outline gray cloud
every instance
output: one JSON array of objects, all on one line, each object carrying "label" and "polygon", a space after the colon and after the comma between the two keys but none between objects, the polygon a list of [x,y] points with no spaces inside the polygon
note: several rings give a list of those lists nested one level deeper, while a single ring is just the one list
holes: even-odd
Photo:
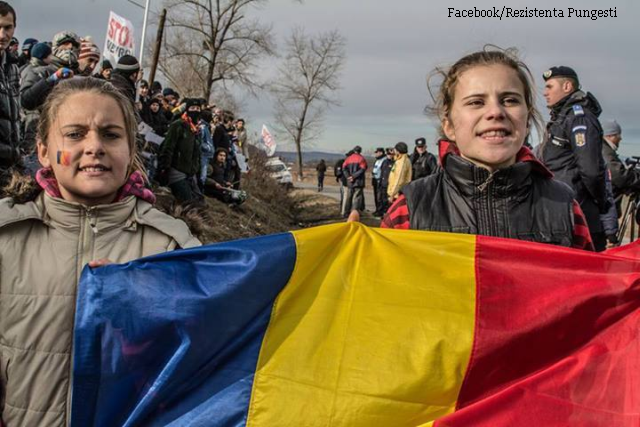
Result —
[{"label": "gray cloud", "polygon": [[[342,80],[341,107],[334,109],[327,119],[327,133],[317,144],[318,148],[339,149],[352,145],[351,141],[365,142],[373,137],[383,139],[399,129],[412,129],[412,135],[424,128],[424,133],[433,133],[433,128],[421,113],[428,100],[425,79],[429,71],[438,65],[450,63],[464,54],[481,48],[486,43],[517,47],[534,74],[540,93],[542,86],[541,73],[551,65],[564,64],[576,68],[585,88],[597,95],[605,110],[604,116],[619,118],[631,141],[636,138],[640,155],[640,126],[637,122],[640,93],[637,76],[640,65],[638,19],[640,15],[640,5],[630,0],[608,2],[587,0],[559,6],[556,0],[495,2],[400,0],[306,0],[302,6],[290,0],[273,0],[253,14],[271,24],[281,40],[294,25],[303,25],[310,33],[338,28],[348,39],[348,59]],[[19,16],[18,36],[22,39],[26,37],[49,38],[58,30],[71,29],[82,35],[90,33],[102,47],[109,9],[129,18],[141,30],[142,11],[125,0],[103,1],[59,0],[55,2],[36,0],[21,0],[16,4]],[[447,8],[500,8],[504,5],[514,8],[560,8],[601,9],[616,7],[618,17],[596,20],[573,18],[513,18],[500,20],[485,18],[447,18]],[[247,113],[257,121],[270,121],[270,100],[264,95],[258,99],[246,98]],[[160,0],[151,0],[156,11],[160,8]],[[266,75],[274,68],[272,64],[265,64]]]}]

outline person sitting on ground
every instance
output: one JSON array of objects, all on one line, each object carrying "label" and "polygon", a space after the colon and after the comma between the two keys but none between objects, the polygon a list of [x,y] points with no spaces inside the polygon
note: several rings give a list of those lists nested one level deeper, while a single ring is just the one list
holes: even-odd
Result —
[{"label": "person sitting on ground", "polygon": [[229,179],[229,171],[227,167],[227,153],[225,149],[220,148],[215,151],[213,160],[210,164],[208,176],[205,182],[204,190],[205,196],[213,197],[223,202],[238,205],[242,203],[246,200],[246,192],[234,189]]},{"label": "person sitting on ground", "polygon": [[382,221],[382,227],[474,234],[533,241],[563,246],[594,250],[583,213],[575,200],[573,191],[565,184],[554,180],[552,175],[524,144],[533,126],[540,127],[540,117],[534,105],[533,78],[527,66],[519,60],[513,50],[485,50],[462,57],[447,72],[436,70],[435,75],[443,77],[433,109],[440,121],[440,150],[441,170],[435,174],[408,184]]},{"label": "person sitting on ground", "polygon": [[[42,109],[38,132],[38,155],[42,166],[35,180],[15,175],[7,191],[12,197],[0,200],[0,258],[3,264],[12,266],[3,270],[0,325],[0,389],[3,395],[0,411],[1,424],[9,426],[65,426],[70,414],[73,332],[77,288],[82,270],[87,264],[93,268],[112,263],[124,263],[139,258],[178,249],[199,246],[200,242],[192,236],[186,224],[153,208],[155,197],[145,185],[145,178],[136,152],[135,135],[137,128],[133,110],[127,99],[110,85],[98,79],[76,78],[57,84]],[[25,387],[25,378],[29,379],[29,387]]]},{"label": "person sitting on ground", "polygon": [[181,118],[171,123],[160,149],[158,160],[158,172],[156,178],[161,185],[168,185],[176,199],[181,203],[201,200],[200,192],[196,181],[200,171],[200,157],[201,153],[198,135],[199,130],[197,125],[201,116],[200,106],[195,99],[187,98],[186,103],[186,111]]},{"label": "person sitting on ground", "polygon": [[389,181],[387,192],[388,199],[390,204],[394,202],[398,197],[402,188],[411,181],[412,171],[412,166],[407,154],[408,152],[408,147],[406,143],[402,142],[398,142],[394,149],[394,163],[390,172]]}]

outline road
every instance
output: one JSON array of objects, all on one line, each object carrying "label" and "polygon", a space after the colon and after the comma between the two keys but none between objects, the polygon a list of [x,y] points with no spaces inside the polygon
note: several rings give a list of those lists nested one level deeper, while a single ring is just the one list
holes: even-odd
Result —
[{"label": "road", "polygon": [[[365,210],[371,212],[375,212],[375,205],[373,193],[371,186],[364,188],[365,204]],[[339,202],[340,200],[340,189],[338,186],[330,185],[325,185],[324,190],[320,194],[326,195],[335,199]],[[317,184],[309,182],[294,182],[294,187],[306,189],[317,190]]]}]

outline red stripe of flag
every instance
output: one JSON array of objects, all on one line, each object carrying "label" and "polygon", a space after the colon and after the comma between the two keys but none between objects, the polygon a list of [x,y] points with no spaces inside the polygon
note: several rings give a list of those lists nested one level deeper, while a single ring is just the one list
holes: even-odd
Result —
[{"label": "red stripe of flag", "polygon": [[474,347],[455,413],[438,421],[435,426],[606,426],[637,427],[640,423],[640,246],[636,245],[618,254],[597,254],[574,250],[561,250],[552,257],[548,257],[548,246],[479,236],[477,246],[477,313]]}]

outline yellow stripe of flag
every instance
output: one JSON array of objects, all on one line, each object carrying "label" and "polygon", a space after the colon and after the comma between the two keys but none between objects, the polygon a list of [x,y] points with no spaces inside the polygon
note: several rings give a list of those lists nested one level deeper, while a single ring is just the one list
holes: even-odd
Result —
[{"label": "yellow stripe of flag", "polygon": [[[380,231],[353,224],[349,227],[340,224],[294,232],[297,246],[296,266],[288,284],[277,299],[260,354],[253,389],[247,423],[248,427],[297,426],[409,426],[430,425],[432,421],[454,411],[458,395],[471,353],[475,319],[475,236],[393,230]],[[342,226],[343,233],[334,232]]]}]

